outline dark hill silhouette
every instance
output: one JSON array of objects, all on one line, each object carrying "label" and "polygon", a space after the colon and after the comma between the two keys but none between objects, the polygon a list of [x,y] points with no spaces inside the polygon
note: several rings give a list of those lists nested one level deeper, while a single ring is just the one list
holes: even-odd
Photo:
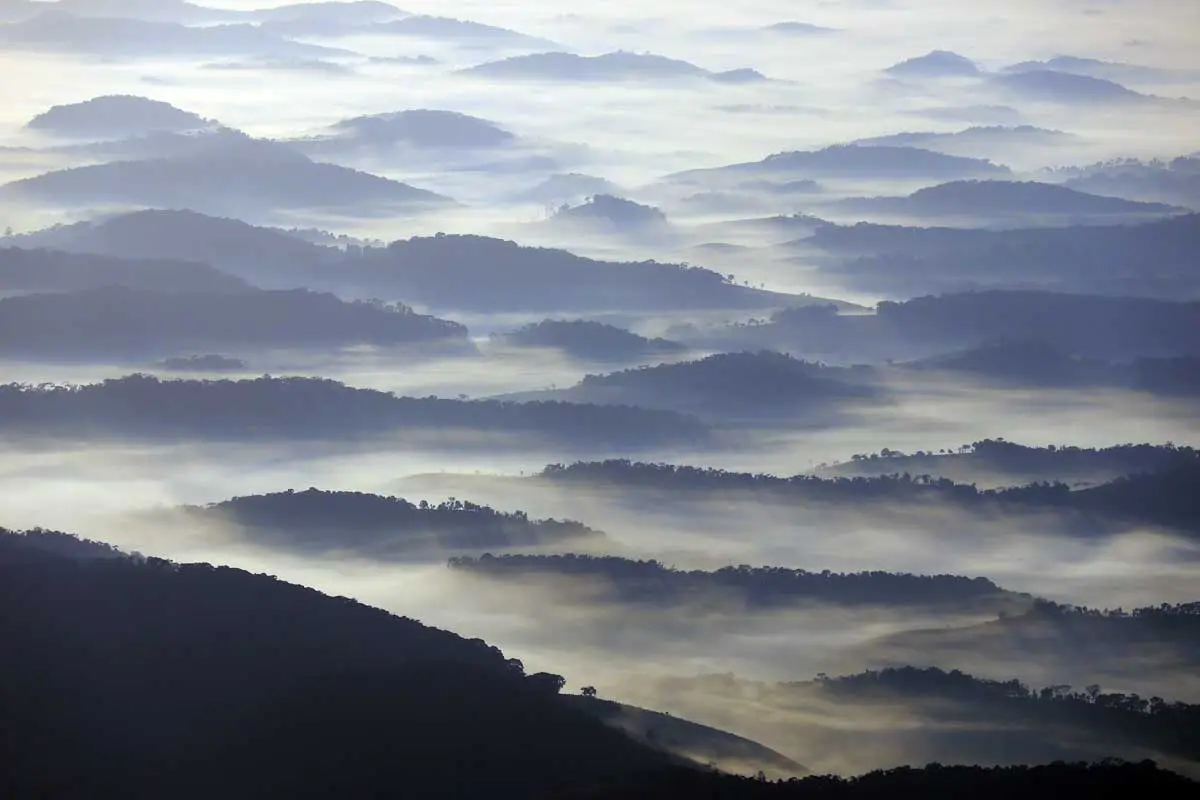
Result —
[{"label": "dark hill silhouette", "polygon": [[582,204],[560,208],[550,220],[556,225],[569,225],[615,232],[639,232],[661,230],[668,227],[667,217],[662,211],[654,207],[637,203],[627,199],[599,193]]},{"label": "dark hill silhouette", "polygon": [[167,796],[185,798],[251,793],[259,798],[367,796],[405,785],[427,798],[539,797],[569,786],[593,786],[678,765],[680,760],[640,744],[556,695],[562,678],[542,673],[526,676],[521,663],[478,639],[470,640],[355,602],[228,567],[138,558],[75,559],[28,547],[21,536],[0,533],[0,630],[7,645],[0,654],[0,668],[8,678],[0,689],[5,714],[0,742],[0,791],[9,796]]},{"label": "dark hill silhouette", "polygon": [[187,211],[142,211],[93,222],[52,228],[2,241],[26,247],[43,247],[124,257],[204,261],[260,284],[282,287],[305,285],[357,297],[381,297],[446,309],[564,312],[619,309],[630,311],[664,308],[771,308],[797,302],[797,297],[737,286],[715,271],[688,265],[654,262],[610,262],[585,258],[563,250],[520,246],[514,242],[481,236],[439,235],[397,241],[385,248],[348,242],[344,250],[309,242],[287,232]]},{"label": "dark hill silhouette", "polygon": [[[1063,502],[1074,508],[1102,517],[1143,521],[1200,533],[1200,499],[1195,490],[1200,481],[1200,461],[1171,466],[1153,474],[1136,474],[1121,477],[1104,484],[1075,491],[1068,497],[1059,494]],[[1024,496],[1014,489],[1017,499],[1023,500]]]},{"label": "dark hill silhouette", "polygon": [[712,80],[720,83],[735,84],[744,84],[764,82],[769,80],[765,75],[753,68],[744,67],[718,72],[712,73],[708,76]]},{"label": "dark hill silhouette", "polygon": [[471,21],[438,16],[414,15],[397,20],[373,25],[366,30],[371,33],[420,38],[445,42],[464,47],[486,47],[524,49],[551,49],[557,46],[553,42],[512,30]]},{"label": "dark hill silhouette", "polygon": [[893,330],[899,330],[916,339],[933,339],[944,344],[966,340],[974,344],[990,341],[1019,338],[1038,340],[1073,355],[1093,356],[1108,353],[1132,353],[1136,355],[1196,353],[1200,325],[1200,303],[1174,303],[1144,299],[1061,294],[1029,291],[989,291],[932,297],[921,297],[900,303],[884,301],[877,306],[878,319]]},{"label": "dark hill silhouette", "polygon": [[[904,302],[884,301],[877,305],[876,314],[841,313],[831,304],[812,304],[775,311],[768,319],[703,331],[667,332],[696,348],[723,349],[769,348],[811,354],[852,363],[914,360],[1003,341],[1026,340],[1038,341],[1067,355],[1113,362],[1200,355],[1196,340],[1200,332],[1200,303],[1021,289],[991,289],[921,296]],[[899,259],[882,256],[850,262],[856,268],[866,264],[887,263],[890,269]]]},{"label": "dark hill silhouette", "polygon": [[281,347],[332,347],[366,344],[471,351],[466,329],[455,322],[418,314],[405,305],[363,301],[345,302],[333,295],[302,290],[248,290],[236,292],[154,292],[118,287],[106,287],[82,292],[30,295],[0,299],[0,351],[15,355],[46,357],[109,357],[121,360],[203,347],[235,347],[241,349]]},{"label": "dark hill silhouette", "polygon": [[1065,185],[1083,191],[1138,200],[1170,203],[1200,210],[1200,157],[1180,157],[1167,162],[1155,161],[1147,162],[1131,159],[1102,163],[1079,169],[1062,171],[1068,175],[1075,175],[1065,180]]},{"label": "dark hill silhouette", "polygon": [[433,504],[358,492],[308,490],[238,497],[203,507],[187,506],[181,509],[189,519],[231,527],[253,543],[313,554],[344,552],[377,559],[435,558],[451,552],[474,552],[541,547],[586,547],[603,543],[604,534],[572,520],[532,520],[523,512],[507,513],[456,499]]},{"label": "dark hill silhouette", "polygon": [[118,286],[149,291],[182,292],[236,292],[250,289],[249,285],[239,278],[201,263],[160,258],[125,259],[89,254],[60,252],[51,250],[4,247],[0,249],[0,293],[67,292]]},{"label": "dark hill silhouette", "polygon": [[851,460],[820,468],[818,475],[873,476],[903,474],[926,474],[945,477],[960,483],[990,483],[1000,485],[1026,484],[1035,481],[1060,481],[1073,484],[1103,482],[1125,475],[1157,472],[1173,466],[1195,462],[1200,458],[1200,452],[1190,447],[1172,445],[1124,444],[1101,448],[1084,448],[1066,445],[1034,447],[996,439],[986,439],[955,448],[907,453],[885,448],[885,452],[855,455]]},{"label": "dark hill silhouette", "polygon": [[869,146],[893,146],[922,148],[953,155],[973,157],[995,157],[998,153],[1017,152],[1019,148],[1042,147],[1060,147],[1076,142],[1079,137],[1065,132],[1027,125],[1013,126],[994,125],[990,126],[975,126],[951,133],[926,131],[905,132],[857,140],[854,144]]},{"label": "dark hill silhouette", "polygon": [[1200,670],[1200,607],[1196,603],[1148,607],[1129,610],[1102,611],[1038,600],[1029,611],[970,626],[907,631],[887,636],[869,644],[867,660],[881,664],[934,663],[962,668],[985,663],[1015,671],[1034,671],[1084,686],[1103,674],[1124,685],[1156,693],[1174,685],[1195,697],[1196,688],[1179,679]]},{"label": "dark hill silhouette", "polygon": [[193,113],[179,109],[167,103],[130,95],[107,95],[76,103],[55,106],[31,119],[25,126],[29,129],[64,137],[83,138],[115,138],[144,135],[156,132],[183,132],[207,128],[212,122]]},{"label": "dark hill silhouette", "polygon": [[784,354],[764,351],[718,354],[699,360],[642,367],[603,375],[587,375],[577,386],[553,392],[550,396],[584,402],[621,403],[752,420],[762,417],[822,415],[859,401],[877,400],[878,392],[869,382],[872,371],[829,367],[797,360]]},{"label": "dark hill silhouette", "polygon": [[1065,515],[1055,532],[1071,535],[1100,535],[1127,530],[1130,524],[1157,525],[1191,535],[1200,533],[1200,502],[1188,487],[1200,478],[1200,459],[1181,457],[1152,473],[1123,476],[1097,486],[1074,489],[1062,482],[1039,482],[1009,488],[980,490],[973,484],[956,483],[948,479],[906,472],[875,470],[870,477],[821,477],[804,474],[787,477],[664,464],[633,463],[623,460],[548,466],[538,478],[559,483],[648,492],[662,499],[688,502],[700,494],[711,496],[719,493],[738,494],[791,503],[862,508],[868,504],[895,505],[939,503],[950,507],[987,514],[1057,511]]},{"label": "dark hill silhouette", "polygon": [[1053,766],[1000,771],[944,768],[906,769],[849,780],[826,777],[782,784],[732,777],[692,768],[596,719],[603,713],[558,694],[563,678],[545,673],[526,675],[522,663],[477,639],[470,640],[355,602],[228,567],[171,563],[160,559],[60,556],[29,545],[27,536],[0,533],[0,632],[7,646],[0,651],[0,701],[6,711],[0,739],[0,792],[13,797],[101,796],[199,798],[250,793],[259,798],[379,796],[403,787],[425,798],[447,799],[557,797],[602,798],[719,796],[729,798],[797,797],[844,800],[885,796],[935,796],[950,785],[977,798],[1085,796],[1151,796],[1173,800],[1194,794],[1195,785],[1150,765]]},{"label": "dark hill silhouette", "polygon": [[885,69],[886,73],[899,77],[930,78],[961,77],[973,77],[980,74],[979,68],[973,61],[959,54],[943,50],[934,50],[922,56],[910,58]]},{"label": "dark hill silhouette", "polygon": [[979,347],[904,364],[905,369],[934,370],[976,375],[983,378],[1019,385],[1043,387],[1098,386],[1123,387],[1157,394],[1186,396],[1200,394],[1200,357],[1139,358],[1127,363],[1114,364],[1098,360],[1073,357],[1043,343],[1029,340],[1013,340],[986,344]]},{"label": "dark hill silhouette", "polygon": [[920,178],[945,180],[978,177],[994,177],[1010,174],[1008,168],[984,160],[952,156],[912,147],[838,145],[814,151],[793,151],[774,154],[762,160],[709,169],[691,170],[667,176],[670,181],[701,181],[727,179],[743,180],[747,177],[776,178],[782,176],[820,178]]},{"label": "dark hill silhouette", "polygon": [[353,388],[329,379],[268,377],[234,381],[163,381],[143,375],[133,376],[81,386],[32,386],[17,384],[0,385],[0,432],[10,436],[84,436],[153,439],[205,438],[218,440],[295,439],[342,441],[356,437],[373,440],[389,433],[450,433],[467,431],[520,435],[526,447],[532,439],[612,450],[637,449],[670,442],[704,442],[709,431],[696,419],[666,411],[559,403],[512,403],[404,397],[381,391]]},{"label": "dark hill silhouette", "polygon": [[633,361],[650,357],[677,354],[685,350],[684,345],[661,338],[647,338],[621,328],[597,322],[584,320],[548,320],[532,323],[510,332],[493,337],[494,341],[511,346],[556,349],[573,358],[597,361]]},{"label": "dark hill silhouette", "polygon": [[398,144],[427,148],[484,148],[501,146],[514,142],[517,138],[514,134],[485,119],[447,110],[425,109],[411,109],[397,112],[356,117],[336,123],[332,126],[338,138],[369,146],[382,147]]},{"label": "dark hill silhouette", "polygon": [[918,215],[960,216],[1019,215],[1121,216],[1160,215],[1183,212],[1182,208],[1156,203],[1145,203],[1088,194],[1060,185],[1027,181],[1020,182],[991,180],[976,181],[951,182],[921,189],[905,197],[858,198],[845,201],[842,206],[855,211]]},{"label": "dark hill silhouette", "polygon": [[1019,73],[1045,71],[1078,74],[1120,83],[1129,82],[1144,82],[1160,84],[1196,76],[1194,71],[1163,69],[1124,62],[1105,61],[1098,59],[1065,55],[1061,55],[1043,60],[1024,61],[1004,67],[1002,72],[1011,73]]},{"label": "dark hill silhouette", "polygon": [[567,81],[653,80],[687,78],[702,78],[734,83],[766,80],[761,74],[749,69],[713,72],[688,62],[659,55],[616,51],[596,56],[585,56],[564,52],[541,53],[512,57],[498,61],[489,62],[466,69],[465,73],[494,78],[510,78]]},{"label": "dark hill silhouette", "polygon": [[1020,340],[985,344],[981,346],[904,364],[902,368],[922,370],[939,370],[977,374],[984,377],[1023,383],[1071,386],[1092,383],[1102,376],[1105,364],[1071,357],[1041,342]]},{"label": "dark hill silhouette", "polygon": [[116,138],[108,138],[93,140],[79,140],[54,146],[37,151],[51,157],[58,157],[71,162],[103,163],[113,161],[123,161],[200,155],[224,148],[241,148],[248,137],[244,132],[214,123],[205,128],[178,132],[174,131],[155,131]]},{"label": "dark hill silhouette", "polygon": [[694,308],[760,308],[787,305],[790,296],[735,286],[725,276],[704,268],[655,262],[610,262],[584,258],[559,249],[524,247],[510,241],[478,236],[441,235],[396,241],[384,249],[370,249],[339,267],[336,273],[322,272],[319,277],[375,296],[400,297],[438,309],[456,309],[564,312],[621,309],[625,311]]},{"label": "dark hill silhouette", "polygon": [[252,226],[239,220],[206,216],[192,211],[170,210],[146,210],[117,215],[101,220],[52,227],[32,234],[14,237],[10,241],[23,247],[36,246],[82,253],[94,253],[123,258],[152,259],[184,259],[208,263],[258,282],[278,283],[290,281],[291,285],[302,283],[307,270],[315,266],[338,264],[344,257],[338,250],[310,243],[278,230]]},{"label": "dark hill silhouette", "polygon": [[996,75],[989,78],[996,86],[1029,99],[1070,104],[1138,104],[1161,100],[1154,97],[1136,92],[1110,80],[1072,73],[1052,70],[1032,70],[1008,74]]},{"label": "dark hill silhouette", "polygon": [[[477,558],[456,557],[449,560],[451,569],[492,579],[529,584],[540,578],[561,577],[576,585],[591,580],[602,590],[601,599],[654,608],[706,605],[761,610],[816,604],[970,609],[994,613],[999,610],[1026,609],[1033,598],[1004,590],[987,579],[945,575],[925,576],[879,572],[845,574],[788,569],[780,567],[727,567],[712,572],[676,570],[655,560],[637,561],[609,556],[562,555],[484,555]],[[583,596],[595,600],[591,591]]]},{"label": "dark hill silhouette", "polygon": [[801,245],[818,248],[836,257],[839,277],[851,279],[855,284],[909,296],[934,291],[960,291],[964,288],[1010,288],[1036,286],[1068,291],[1159,297],[1175,300],[1199,295],[1200,285],[1193,268],[1194,254],[1200,245],[1200,215],[1181,215],[1134,225],[1120,224],[998,230],[959,229],[939,227],[924,228],[860,224],[852,226],[824,225]]},{"label": "dark hill silhouette", "polygon": [[[959,671],[904,666],[840,677],[821,677],[812,681],[769,684],[716,675],[661,680],[656,687],[666,696],[678,698],[675,709],[736,707],[749,696],[765,723],[745,725],[763,735],[770,729],[772,741],[793,743],[787,750],[802,749],[804,741],[819,741],[822,752],[849,746],[866,735],[862,730],[848,731],[823,721],[825,715],[814,712],[823,707],[841,708],[847,717],[878,716],[871,738],[889,758],[909,762],[1009,764],[1022,760],[1047,761],[1064,758],[1142,757],[1148,754],[1195,765],[1200,759],[1200,741],[1194,729],[1200,720],[1200,706],[1103,690],[1097,685],[1085,690],[1060,685],[1036,689],[1018,680],[983,680]],[[905,723],[890,722],[883,708],[903,712]]]},{"label": "dark hill silhouette", "polygon": [[1028,340],[1016,340],[986,344],[979,347],[905,364],[905,369],[934,370],[966,373],[1013,383],[1043,386],[1080,386],[1104,383],[1110,379],[1109,364],[1071,357],[1044,343]]},{"label": "dark hill silhouette", "polygon": [[316,162],[280,143],[248,139],[237,142],[224,141],[212,148],[186,156],[108,163],[56,171],[0,186],[0,193],[13,198],[32,199],[68,205],[119,203],[166,208],[186,208],[219,215],[233,210],[259,216],[277,209],[324,209],[379,214],[392,210],[436,206],[451,202],[448,198],[389,179],[332,164]]},{"label": "dark hill silhouette", "polygon": [[50,10],[31,18],[0,26],[0,41],[10,49],[117,58],[180,58],[246,56],[277,58],[316,58],[343,55],[345,51],[285,39],[248,24],[217,25],[192,27],[173,22],[101,16],[78,16],[60,11]]}]

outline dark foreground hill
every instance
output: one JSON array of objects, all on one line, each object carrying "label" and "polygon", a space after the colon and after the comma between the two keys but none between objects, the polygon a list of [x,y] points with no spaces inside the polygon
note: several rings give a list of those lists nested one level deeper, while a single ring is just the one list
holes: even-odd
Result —
[{"label": "dark foreground hill", "polygon": [[731,777],[704,770],[623,733],[572,698],[561,698],[562,676],[526,673],[522,664],[478,639],[470,640],[340,598],[232,568],[123,556],[102,545],[68,544],[62,535],[0,533],[0,669],[6,678],[0,685],[0,795],[17,798],[277,798],[415,797],[430,798],[566,798],[570,797],[875,798],[900,791],[928,796],[1011,797],[1015,789],[1031,800],[1079,792],[1088,797],[1194,797],[1195,785],[1149,764],[1058,765],[997,771],[973,769],[900,770],[852,779],[820,778],[784,783]]},{"label": "dark foreground hill", "polygon": [[[518,403],[403,397],[382,391],[354,388],[329,379],[264,377],[237,381],[161,380],[141,374],[90,385],[29,386],[18,384],[0,385],[0,433],[9,436],[79,436],[177,440],[195,438],[221,440],[273,439],[342,440],[390,435],[403,436],[468,434],[519,437],[526,446],[533,438],[547,442],[586,444],[604,449],[640,448],[654,443],[703,441],[708,430],[696,419],[670,412],[618,406],[600,406],[550,402]],[[483,436],[489,447],[500,442]]]},{"label": "dark foreground hill", "polygon": [[321,797],[372,796],[401,789],[421,797],[528,797],[532,793],[636,776],[666,767],[672,760],[561,701],[554,676],[525,676],[519,661],[509,660],[496,648],[341,598],[231,568],[122,557],[76,558],[25,545],[23,536],[0,531],[0,628],[6,645],[0,652],[0,708],[0,792],[9,797]]}]

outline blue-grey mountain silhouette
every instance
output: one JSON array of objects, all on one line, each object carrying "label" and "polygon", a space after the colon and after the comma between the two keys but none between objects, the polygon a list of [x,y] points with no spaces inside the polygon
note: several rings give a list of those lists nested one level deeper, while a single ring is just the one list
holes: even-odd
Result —
[{"label": "blue-grey mountain silhouette", "polygon": [[191,27],[173,22],[161,22],[136,19],[97,17],[80,17],[56,11],[48,11],[33,18],[0,26],[0,43],[11,49],[45,51],[82,56],[100,56],[116,58],[172,58],[234,56],[253,56],[277,58],[318,58],[348,54],[343,50],[289,40],[270,33],[254,25],[238,24]]},{"label": "blue-grey mountain silhouette", "polygon": [[[211,217],[191,211],[171,210],[147,210],[116,215],[105,219],[58,226],[11,238],[10,243],[22,247],[42,247],[78,253],[97,254],[127,259],[173,259],[210,264],[263,285],[299,286],[305,282],[312,268],[340,263],[344,257],[338,249],[308,242],[278,230],[253,226],[239,220]],[[98,276],[106,271],[97,269]]]},{"label": "blue-grey mountain silhouette", "polygon": [[930,78],[961,77],[973,77],[981,74],[978,66],[971,60],[959,54],[943,50],[934,50],[924,55],[907,59],[885,69],[888,74],[899,77]]},{"label": "blue-grey mountain silhouette", "polygon": [[0,190],[6,196],[73,206],[118,203],[163,208],[188,208],[206,213],[242,215],[267,215],[278,209],[340,209],[375,214],[397,209],[436,206],[450,202],[447,197],[393,180],[332,164],[316,162],[281,143],[247,138],[219,141],[191,155],[119,162],[60,170],[6,184]]},{"label": "blue-grey mountain silhouette", "polygon": [[278,347],[299,348],[326,348],[365,345],[422,347],[437,352],[472,352],[465,326],[416,312],[404,305],[360,301],[346,303],[333,295],[305,290],[153,291],[112,286],[73,292],[25,295],[0,299],[0,350],[11,355],[42,357],[107,357],[121,360],[173,354],[184,348],[253,349]]},{"label": "blue-grey mountain silhouette", "polygon": [[402,111],[356,117],[335,123],[332,127],[338,138],[363,145],[382,147],[395,144],[405,144],[417,147],[442,148],[475,148],[496,147],[512,143],[517,139],[514,134],[485,119],[449,110],[411,109]]},{"label": "blue-grey mountain silhouette", "polygon": [[483,47],[525,49],[551,49],[557,47],[554,42],[508,29],[471,21],[437,16],[415,15],[388,22],[378,23],[367,28],[366,32],[427,39],[445,42],[465,47]]},{"label": "blue-grey mountain silhouette", "polygon": [[1065,55],[1060,55],[1044,60],[1033,60],[1016,63],[1003,68],[1002,72],[1013,73],[1044,71],[1078,74],[1120,83],[1135,82],[1163,83],[1183,79],[1194,79],[1199,73],[1195,70],[1173,70],[1128,63]]},{"label": "blue-grey mountain silhouette", "polygon": [[1011,174],[1009,169],[986,160],[953,156],[913,147],[836,145],[815,151],[791,151],[774,154],[760,161],[740,163],[718,168],[695,169],[669,175],[666,179],[673,181],[744,180],[748,178],[812,177],[865,178],[912,178],[949,179],[979,177],[995,177]]},{"label": "blue-grey mountain silhouette", "polygon": [[142,136],[162,132],[185,132],[205,129],[213,125],[212,121],[164,102],[131,95],[107,95],[80,102],[54,106],[31,119],[25,127],[62,137],[83,138],[116,138]]},{"label": "blue-grey mountain silhouette", "polygon": [[1200,157],[1177,157],[1169,162],[1131,159],[1117,160],[1084,167],[1055,171],[1059,175],[1071,175],[1063,184],[1081,191],[1136,200],[1182,205],[1200,211]]},{"label": "blue-grey mountain silhouette", "polygon": [[594,81],[657,80],[687,78],[700,78],[732,83],[752,82],[766,80],[764,76],[752,69],[741,69],[722,72],[714,72],[685,61],[652,54],[616,51],[596,56],[586,56],[565,52],[552,52],[523,55],[485,63],[466,69],[464,73],[496,78],[531,79],[550,81]]},{"label": "blue-grey mountain silhouette", "polygon": [[877,136],[858,140],[854,143],[859,145],[917,147],[950,154],[980,157],[993,155],[997,152],[1024,147],[1040,147],[1068,145],[1078,141],[1078,137],[1070,133],[1027,125],[1013,126],[994,125],[990,126],[974,126],[955,132],[916,131]]},{"label": "blue-grey mountain silhouette", "polygon": [[620,187],[605,178],[581,173],[555,173],[531,188],[512,195],[514,201],[558,206],[580,202],[597,195],[610,195],[619,196],[623,193]]},{"label": "blue-grey mountain silhouette", "polygon": [[594,361],[629,362],[655,356],[667,356],[682,353],[685,349],[681,344],[661,338],[647,338],[618,327],[588,320],[548,320],[532,323],[515,330],[491,337],[494,342],[510,346],[555,349],[570,357]]},{"label": "blue-grey mountain silhouette", "polygon": [[1147,203],[1089,194],[1060,185],[1027,181],[957,181],[921,189],[905,197],[856,198],[844,201],[842,207],[861,212],[946,216],[1034,215],[1109,216],[1162,215],[1184,212],[1181,208],[1158,203]]},{"label": "blue-grey mountain silhouette", "polygon": [[1134,104],[1160,100],[1149,95],[1141,94],[1113,81],[1086,75],[1050,70],[1031,70],[1006,74],[994,75],[990,79],[996,86],[1029,99],[1069,104]]},{"label": "blue-grey mountain silhouette", "polygon": [[558,210],[551,219],[555,224],[572,224],[623,232],[651,231],[665,229],[669,225],[666,215],[657,208],[607,194],[600,194],[592,197],[584,203],[574,206],[567,206]]},{"label": "blue-grey mountain silhouette", "polygon": [[[158,256],[119,258],[88,252],[74,253],[43,249],[27,249],[9,246],[0,248],[0,294],[19,293],[65,292],[116,286],[147,290],[174,292],[235,292],[250,289],[249,284],[235,276],[204,263]],[[26,237],[12,237],[2,243],[28,246]]]}]

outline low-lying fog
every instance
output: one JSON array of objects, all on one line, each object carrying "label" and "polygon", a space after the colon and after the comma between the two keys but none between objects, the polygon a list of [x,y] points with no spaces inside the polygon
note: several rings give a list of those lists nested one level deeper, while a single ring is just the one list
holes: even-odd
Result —
[{"label": "low-lying fog", "polygon": [[[545,4],[412,1],[405,11],[498,25],[509,33],[404,36],[371,26],[310,29],[275,43],[338,48],[292,59],[223,46],[171,57],[119,52],[83,33],[71,46],[24,38],[19,23],[1,25],[0,102],[0,267],[14,235],[162,203],[136,202],[99,179],[33,194],[5,185],[59,170],[140,159],[146,141],[95,144],[26,127],[49,107],[122,93],[162,101],[283,148],[268,152],[351,168],[444,195],[455,202],[406,210],[369,199],[318,209],[289,203],[291,168],[280,170],[279,206],[251,207],[233,178],[184,197],[207,215],[230,207],[252,225],[307,228],[383,242],[444,232],[496,236],[604,260],[686,262],[714,270],[734,285],[867,306],[946,285],[914,255],[886,252],[854,274],[832,254],[794,245],[824,220],[990,229],[1097,226],[1162,220],[1200,209],[1194,174],[1161,176],[1169,160],[1196,153],[1200,98],[1196,9],[1178,0],[1020,0],[992,8],[934,0],[637,4],[588,0],[562,12]],[[566,674],[570,686],[727,727],[820,770],[853,771],[922,758],[973,726],[936,705],[838,706],[815,690],[793,701],[664,688],[657,679],[726,672],[751,681],[799,681],[899,663],[955,669],[1038,686],[1099,681],[1111,688],[1200,702],[1193,649],[1105,640],[1084,653],[1043,630],[1009,632],[1007,609],[811,603],[761,609],[701,593],[677,605],[650,608],[615,599],[577,576],[501,582],[446,566],[451,552],[389,562],[343,548],[320,554],[266,545],[232,525],[186,518],[176,507],[311,487],[441,501],[453,497],[532,517],[576,520],[609,536],[602,546],[538,550],[605,554],[705,572],[732,566],[981,577],[1008,591],[1096,609],[1130,609],[1200,600],[1200,539],[1163,525],[1116,522],[1103,536],[1080,532],[1064,510],[985,514],[944,504],[808,504],[745,494],[695,493],[667,498],[632,489],[565,486],[534,477],[546,466],[616,457],[787,477],[884,449],[931,453],[997,437],[1029,446],[1200,443],[1195,388],[1173,394],[1100,386],[1022,388],[945,373],[910,371],[881,354],[870,367],[878,398],[791,420],[699,414],[713,434],[698,445],[580,444],[510,429],[379,431],[306,440],[216,441],[186,436],[123,440],[115,433],[42,439],[5,424],[0,441],[0,527],[63,529],[150,556],[230,565],[349,597],[496,645],[528,668]],[[750,329],[800,297],[725,311],[680,289],[677,307],[531,313],[497,299],[495,312],[411,306],[467,326],[461,356],[333,345],[195,349],[242,361],[228,372],[179,372],[134,352],[80,360],[2,356],[0,384],[88,384],[144,372],[166,380],[312,376],[407,397],[556,399],[588,376],[711,356],[726,324]],[[860,204],[974,178],[1064,184],[1074,168],[1130,158],[1165,160],[1144,184],[1121,184],[1083,200],[1105,207],[1024,208],[1025,199],[974,209]],[[334,133],[337,122],[419,108],[476,115],[515,137],[495,147],[345,145]],[[541,320],[587,317],[654,338],[704,330],[672,351],[597,362],[489,338]],[[1047,286],[1179,300],[1179,317],[1195,316],[1195,277],[1179,293],[1155,252],[1139,252],[1109,276],[1086,254],[1046,267]],[[756,168],[675,176],[902,133],[930,134],[928,163],[832,164],[775,176]],[[567,76],[580,64],[517,76],[491,63],[550,50],[586,56],[651,53],[690,62],[691,75]],[[605,219],[592,228],[554,215],[604,192],[554,188],[563,177],[663,211],[645,228]],[[1010,66],[1062,56],[1114,84],[1021,83]],[[991,268],[948,277],[968,287],[1043,285]],[[983,251],[1017,271],[1040,241],[1033,235]],[[1180,355],[1180,385],[1194,380],[1195,340],[1132,355]],[[31,345],[81,350],[66,321]],[[794,356],[823,359],[833,348],[798,335]],[[283,4],[277,0],[215,0],[210,6],[242,11]],[[962,342],[934,330],[926,349],[957,353]],[[834,355],[884,352],[886,333]],[[683,381],[678,393],[694,401],[713,385]],[[479,310],[487,301],[447,292]]]}]

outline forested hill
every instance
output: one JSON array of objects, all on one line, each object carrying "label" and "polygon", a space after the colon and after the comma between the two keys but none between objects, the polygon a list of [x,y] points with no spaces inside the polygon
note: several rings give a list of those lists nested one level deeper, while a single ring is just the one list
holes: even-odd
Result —
[{"label": "forested hill", "polygon": [[992,613],[1026,610],[1034,600],[1031,596],[1004,590],[988,579],[945,575],[921,575],[875,572],[849,573],[817,572],[779,567],[727,567],[712,571],[674,569],[656,560],[637,561],[618,557],[571,555],[524,555],[457,557],[448,562],[452,570],[526,585],[537,577],[563,577],[575,582],[589,580],[597,582],[611,600],[657,608],[689,605],[742,606],[751,609],[768,609],[808,603],[853,606],[888,606],[944,608]]},{"label": "forested hill", "polygon": [[804,504],[920,503],[937,502],[972,511],[1025,512],[1040,510],[1054,510],[1075,515],[1084,528],[1098,532],[1110,529],[1114,522],[1136,522],[1165,526],[1191,532],[1200,531],[1200,499],[1194,489],[1200,479],[1200,461],[1185,454],[1177,462],[1156,472],[1128,475],[1097,486],[1074,490],[1063,481],[1039,482],[1003,489],[979,489],[973,485],[925,475],[902,474],[823,478],[804,474],[786,477],[663,464],[638,463],[627,460],[550,465],[534,479],[604,488],[615,487],[630,491],[649,491],[667,497],[711,496],[712,492],[755,493],[765,498]]},{"label": "forested hill", "polygon": [[484,506],[456,499],[433,504],[360,492],[309,490],[237,497],[203,507],[191,506],[182,509],[190,518],[232,525],[255,542],[308,552],[351,551],[376,558],[400,557],[451,551],[472,551],[550,545],[585,547],[603,541],[604,534],[571,520],[532,520],[523,512],[503,512]]},{"label": "forested hill", "polygon": [[419,313],[406,305],[363,301],[346,302],[333,295],[300,289],[205,292],[149,291],[112,286],[76,292],[29,295],[0,299],[0,352],[37,357],[92,356],[119,358],[150,354],[172,355],[182,348],[213,347],[265,348],[276,347],[340,347],[364,344],[429,348],[431,352],[473,352],[466,328],[458,323]]},{"label": "forested hill", "polygon": [[44,535],[0,533],[0,687],[0,764],[0,795],[7,797],[241,797],[268,798],[377,796],[401,789],[421,797],[529,797],[559,789],[633,778],[676,762],[560,701],[558,676],[530,675],[494,647],[356,603],[237,569],[136,558],[75,559],[29,544]]},{"label": "forested hill", "polygon": [[541,437],[550,442],[585,444],[604,448],[639,447],[671,441],[703,441],[708,431],[698,420],[669,411],[549,402],[522,403],[403,397],[382,391],[350,387],[330,379],[263,377],[251,380],[161,380],[144,374],[94,384],[33,386],[18,384],[0,385],[0,433],[26,435],[164,438],[278,438],[323,439],[407,432],[471,431]]},{"label": "forested hill", "polygon": [[1184,445],[1122,444],[1099,448],[1057,445],[1034,447],[999,439],[985,439],[957,447],[905,452],[885,447],[876,452],[855,454],[849,461],[819,467],[818,474],[826,476],[873,476],[909,473],[937,475],[959,481],[981,477],[996,482],[1026,483],[1033,480],[1056,480],[1064,482],[1106,480],[1126,475],[1159,471],[1169,467],[1198,462],[1200,451]]},{"label": "forested hill", "polygon": [[237,569],[119,555],[101,544],[82,542],[68,546],[64,534],[0,531],[0,700],[0,795],[13,798],[168,797],[189,800],[217,797],[265,799],[375,797],[401,793],[438,800],[556,798],[873,798],[915,791],[926,796],[1011,797],[1017,786],[1023,798],[1075,796],[1193,797],[1197,785],[1151,765],[1066,765],[998,770],[955,768],[879,772],[853,779],[823,777],[781,782],[737,778],[700,769],[626,735],[559,695],[563,678],[545,673],[526,675],[522,664],[480,640],[469,640],[361,604]]}]

